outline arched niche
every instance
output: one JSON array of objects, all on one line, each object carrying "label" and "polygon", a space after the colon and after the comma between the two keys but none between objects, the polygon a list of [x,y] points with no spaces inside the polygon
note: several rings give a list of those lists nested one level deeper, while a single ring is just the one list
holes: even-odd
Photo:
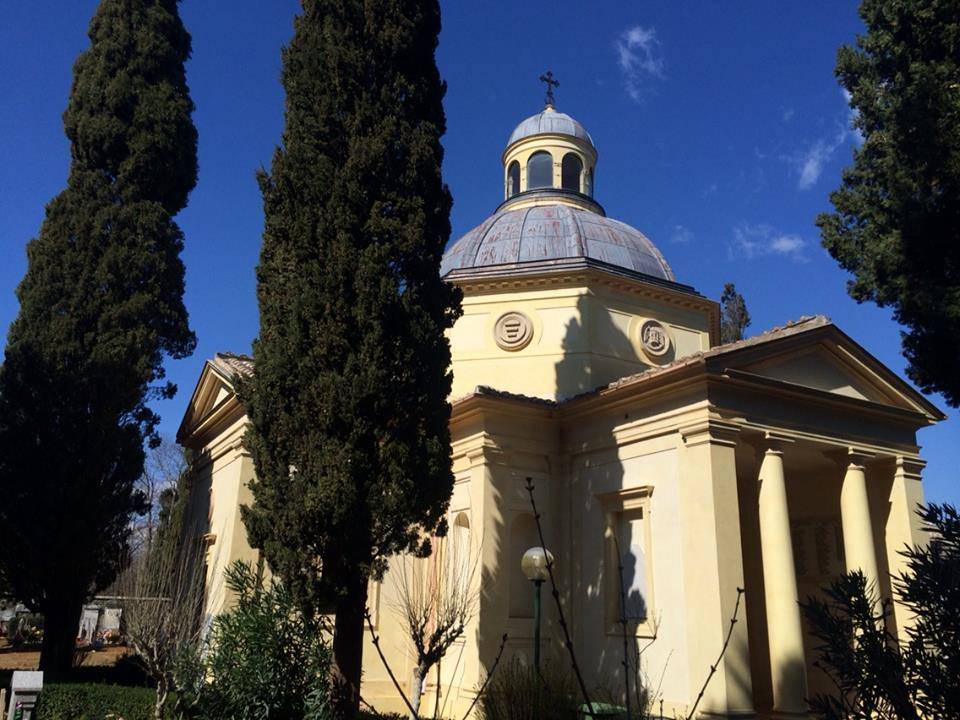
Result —
[{"label": "arched niche", "polygon": [[536,522],[533,516],[527,512],[516,516],[513,521],[510,528],[510,552],[506,560],[508,564],[506,570],[510,579],[509,588],[509,617],[514,618],[533,618],[533,583],[526,579],[521,569],[521,560],[525,552],[530,548],[540,545]]}]

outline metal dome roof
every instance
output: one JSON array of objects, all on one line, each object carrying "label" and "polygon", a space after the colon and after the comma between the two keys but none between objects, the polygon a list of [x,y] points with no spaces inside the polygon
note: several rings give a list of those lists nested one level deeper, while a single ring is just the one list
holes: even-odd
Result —
[{"label": "metal dome roof", "polygon": [[567,135],[584,140],[594,145],[593,140],[581,123],[564,113],[555,111],[552,107],[548,106],[543,111],[524,120],[516,126],[507,143],[508,147],[517,141],[524,138],[542,134],[552,134]]},{"label": "metal dome roof", "polygon": [[596,213],[559,203],[499,211],[451,245],[442,259],[441,276],[452,271],[518,263],[583,258],[595,260],[663,280],[675,282],[674,274],[660,252],[647,237],[631,226]]}]

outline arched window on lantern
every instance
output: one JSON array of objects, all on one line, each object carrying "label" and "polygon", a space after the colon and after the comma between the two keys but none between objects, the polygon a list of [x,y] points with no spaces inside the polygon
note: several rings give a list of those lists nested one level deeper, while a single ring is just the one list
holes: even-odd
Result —
[{"label": "arched window on lantern", "polygon": [[521,569],[521,560],[525,551],[540,544],[535,518],[530,514],[524,513],[517,516],[512,523],[510,533],[510,551],[506,571],[509,577],[509,616],[513,618],[531,618],[533,614],[533,584],[524,575]]},{"label": "arched window on lantern", "polygon": [[532,154],[528,160],[527,165],[527,189],[546,188],[553,187],[553,162],[551,154],[545,151],[539,151]]},{"label": "arched window on lantern", "polygon": [[583,162],[577,154],[571,152],[566,154],[562,161],[561,173],[562,179],[561,185],[563,189],[581,192],[581,176],[583,169]]},{"label": "arched window on lantern", "polygon": [[516,161],[512,161],[509,166],[507,173],[507,198],[510,198],[520,192],[520,164]]}]

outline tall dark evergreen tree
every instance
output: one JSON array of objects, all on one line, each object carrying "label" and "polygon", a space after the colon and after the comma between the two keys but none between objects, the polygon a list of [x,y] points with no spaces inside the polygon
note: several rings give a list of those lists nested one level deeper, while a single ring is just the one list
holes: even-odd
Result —
[{"label": "tall dark evergreen tree", "polygon": [[741,340],[745,337],[746,328],[751,324],[751,319],[743,296],[737,292],[734,283],[726,283],[720,300],[721,308],[721,342],[725,344]]},{"label": "tall dark evergreen tree", "polygon": [[441,16],[436,0],[304,0],[291,43],[284,51],[282,80],[287,94],[285,132],[269,173],[260,175],[266,220],[258,277],[260,335],[254,346],[255,375],[241,391],[252,421],[247,441],[257,468],[253,505],[243,511],[251,539],[294,594],[309,617],[330,606],[336,613],[333,650],[340,693],[339,713],[343,718],[356,709],[361,668],[364,613],[369,578],[381,573],[390,554],[424,549],[424,534],[441,530],[453,483],[449,442],[450,349],[444,334],[459,314],[459,291],[439,278],[439,263],[449,235],[450,194],[441,177],[444,86],[434,61]]},{"label": "tall dark evergreen tree", "polygon": [[195,346],[183,301],[182,233],[171,218],[184,207],[197,178],[196,135],[184,69],[192,43],[178,15],[177,0],[102,0],[89,27],[90,46],[78,59],[64,125],[72,150],[67,188],[50,202],[39,235],[27,245],[28,270],[17,292],[21,309],[9,332],[0,383],[0,572],[8,583],[3,589],[45,615],[41,668],[58,674],[70,669],[82,602],[114,577],[124,553],[131,514],[143,510],[143,499],[134,487],[144,463],[144,440],[156,441],[157,416],[146,406],[149,398],[173,396],[176,387],[164,381],[163,356],[185,357]]},{"label": "tall dark evergreen tree", "polygon": [[839,50],[836,73],[858,114],[855,123],[865,141],[855,153],[853,165],[844,171],[842,186],[829,196],[836,210],[818,217],[824,247],[853,278],[847,290],[854,299],[891,307],[897,321],[904,325],[903,350],[908,362],[907,375],[925,391],[940,391],[951,405],[960,406],[960,152],[960,4],[955,0],[862,0],[859,13],[867,28],[854,47],[844,46]]}]

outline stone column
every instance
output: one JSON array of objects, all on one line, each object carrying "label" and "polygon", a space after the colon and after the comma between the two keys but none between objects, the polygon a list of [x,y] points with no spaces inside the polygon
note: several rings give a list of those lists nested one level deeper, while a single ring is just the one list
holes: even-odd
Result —
[{"label": "stone column", "polygon": [[[890,574],[896,577],[906,570],[906,559],[900,554],[906,545],[915,546],[924,546],[928,541],[927,533],[922,530],[921,521],[917,514],[918,506],[924,503],[924,496],[921,481],[921,473],[925,463],[919,457],[897,456],[894,469],[889,499],[889,512],[885,529],[885,542]],[[894,592],[894,617],[897,635],[903,643],[907,638],[906,631],[912,620],[912,613],[896,599]]]},{"label": "stone column", "polygon": [[804,654],[802,627],[788,507],[782,448],[792,440],[767,434],[763,447],[764,453],[759,474],[759,518],[764,580],[764,587],[775,714],[779,716],[806,716],[806,666]]},{"label": "stone column", "polygon": [[840,502],[842,527],[846,568],[849,573],[859,569],[864,575],[868,584],[879,597],[881,590],[879,586],[879,575],[869,502],[866,475],[864,464],[869,455],[851,449],[846,456],[846,470],[842,485]]}]

